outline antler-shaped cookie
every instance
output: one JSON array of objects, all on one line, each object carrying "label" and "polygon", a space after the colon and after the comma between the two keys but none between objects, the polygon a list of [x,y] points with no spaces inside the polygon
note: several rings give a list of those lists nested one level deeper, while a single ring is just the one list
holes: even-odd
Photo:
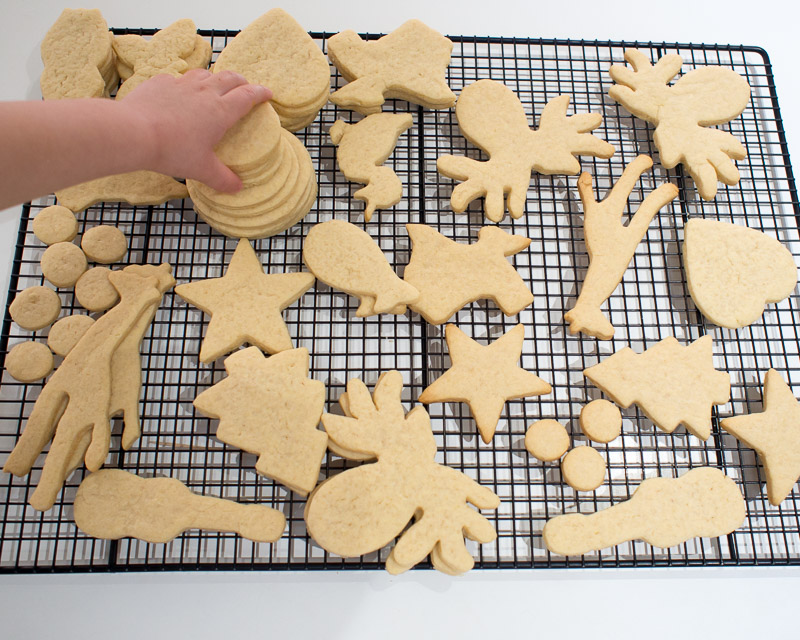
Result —
[{"label": "antler-shaped cookie", "polygon": [[670,183],[660,185],[655,191],[651,192],[639,206],[627,225],[623,224],[622,217],[628,197],[642,173],[652,167],[652,159],[641,154],[628,165],[605,199],[599,202],[593,196],[591,175],[585,172],[579,177],[578,186],[584,210],[584,232],[590,263],[581,291],[574,308],[565,314],[565,320],[570,323],[570,332],[574,334],[580,332],[602,339],[611,339],[614,334],[614,327],[602,313],[600,307],[618,286],[639,243],[646,233],[650,223],[660,209],[677,196],[678,188]]},{"label": "antler-shaped cookie", "polygon": [[[376,456],[379,461],[348,470],[322,483],[309,498],[305,512],[309,532],[324,549],[346,557],[354,557],[380,549],[403,532],[386,562],[387,571],[394,574],[408,570],[431,553],[436,568],[450,574],[464,573],[475,563],[465,546],[464,536],[483,543],[495,540],[496,532],[487,519],[466,504],[486,509],[496,509],[500,500],[494,493],[460,472],[435,462],[436,448],[427,412],[420,406],[405,415],[400,399],[403,383],[399,371],[389,371],[378,378],[372,398],[363,382],[351,378],[347,386],[348,417],[324,413],[322,420],[330,439],[347,458],[354,454],[360,458]],[[416,521],[407,531],[403,531],[413,517]]]},{"label": "antler-shaped cookie", "polygon": [[131,387],[131,376],[141,368],[137,357],[135,362],[132,354],[147,326],[141,319],[151,318],[164,292],[174,284],[169,265],[134,265],[109,273],[109,279],[120,295],[120,302],[93,324],[70,352],[42,390],[34,406],[24,431],[5,464],[4,471],[20,476],[29,472],[39,453],[53,437],[39,483],[29,501],[37,510],[45,510],[51,507],[67,475],[85,458],[87,468],[93,471],[101,467],[108,453],[110,442],[110,417],[121,410],[125,415],[124,443],[131,443],[138,435],[138,404],[139,386]]},{"label": "antler-shaped cookie", "polygon": [[365,201],[367,205],[364,214],[365,221],[369,222],[376,208],[388,208],[399,202],[402,196],[402,182],[390,167],[382,166],[394,149],[399,136],[411,126],[413,122],[411,114],[380,113],[371,115],[355,124],[348,124],[338,119],[330,129],[330,135],[334,144],[338,146],[337,159],[340,168],[347,178],[368,185],[354,193],[355,198]]},{"label": "antler-shaped cookie", "polygon": [[608,159],[614,152],[613,146],[588,133],[601,125],[601,114],[592,113],[566,116],[569,95],[561,95],[548,102],[541,114],[538,131],[531,129],[522,104],[511,90],[499,82],[485,79],[471,84],[462,91],[456,106],[456,115],[463,135],[491,157],[487,162],[451,155],[439,156],[437,163],[438,171],[447,177],[466,182],[454,188],[450,203],[454,211],[463,212],[471,201],[482,196],[486,197],[485,215],[490,221],[499,222],[504,218],[504,197],[508,194],[507,207],[513,219],[523,215],[532,171],[547,174],[577,174],[581,168],[576,156],[585,154]]},{"label": "antler-shaped cookie", "polygon": [[637,116],[656,125],[654,141],[659,151],[661,163],[668,170],[683,162],[694,180],[702,199],[711,200],[716,196],[718,180],[731,186],[739,181],[739,172],[731,159],[741,160],[747,156],[743,145],[729,133],[707,127],[728,122],[742,113],[749,100],[750,88],[747,82],[733,70],[715,66],[710,66],[692,70],[669,87],[668,82],[681,70],[682,58],[676,54],[665,55],[653,66],[645,54],[634,48],[625,51],[625,58],[634,69],[614,64],[609,70],[610,77],[617,83],[609,89],[609,96]]}]

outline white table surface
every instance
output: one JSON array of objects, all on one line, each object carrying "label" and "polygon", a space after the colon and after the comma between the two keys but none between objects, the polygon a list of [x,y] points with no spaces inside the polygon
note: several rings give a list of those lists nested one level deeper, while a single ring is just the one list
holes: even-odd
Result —
[{"label": "white table surface", "polygon": [[[796,596],[800,583],[800,569],[774,568],[550,571],[477,571],[456,579],[430,571],[418,571],[394,578],[383,572],[165,573],[141,574],[0,576],[0,638],[17,638],[240,637],[399,637],[414,633],[421,637],[495,637],[505,631],[526,638],[556,633],[564,638],[677,638],[796,637]],[[800,89],[795,85],[797,30],[787,2],[677,0],[645,3],[587,0],[563,2],[448,0],[352,0],[336,3],[311,0],[296,0],[283,6],[308,30],[389,32],[408,18],[418,18],[446,34],[741,44],[765,47],[771,59],[790,151],[800,155]],[[39,99],[39,43],[65,4],[54,0],[4,0],[0,5],[0,100]],[[200,2],[184,0],[94,0],[89,6],[100,8],[111,27],[162,27],[179,18],[191,17],[200,28],[242,28],[273,5],[250,1]],[[20,209],[16,207],[0,214],[0,281],[8,282]],[[5,284],[0,289],[4,305]]]}]

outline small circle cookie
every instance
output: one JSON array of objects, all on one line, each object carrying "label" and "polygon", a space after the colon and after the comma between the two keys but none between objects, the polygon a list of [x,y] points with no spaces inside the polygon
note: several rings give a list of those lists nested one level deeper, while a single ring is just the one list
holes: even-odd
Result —
[{"label": "small circle cookie", "polygon": [[103,311],[113,306],[119,299],[119,294],[108,279],[108,274],[112,271],[105,267],[93,267],[87,271],[80,277],[75,286],[75,296],[79,304],[91,312]]},{"label": "small circle cookie", "polygon": [[589,446],[581,446],[570,450],[561,462],[561,470],[564,481],[572,488],[579,491],[592,491],[598,488],[603,482],[606,472],[606,464],[601,454],[595,449]]},{"label": "small circle cookie", "polygon": [[587,404],[581,409],[579,423],[584,434],[593,442],[606,443],[610,442],[621,434],[622,420],[619,408],[613,403],[604,399],[597,399]]},{"label": "small circle cookie", "polygon": [[49,246],[42,256],[41,261],[41,267],[44,277],[57,287],[69,287],[74,285],[88,267],[86,257],[79,247],[69,242],[60,242]]},{"label": "small circle cookie", "polygon": [[61,312],[61,301],[57,293],[48,287],[36,286],[24,290],[16,295],[9,308],[11,319],[24,329],[35,331],[43,328],[53,323]]},{"label": "small circle cookie", "polygon": [[52,371],[54,364],[53,356],[49,348],[41,342],[27,341],[15,345],[7,354],[5,364],[7,372],[18,381],[27,383],[38,381],[45,377]]},{"label": "small circle cookie", "polygon": [[525,438],[526,449],[539,460],[547,462],[559,459],[567,450],[570,444],[570,437],[565,427],[555,420],[545,418],[534,423],[528,428]]},{"label": "small circle cookie", "polygon": [[76,237],[78,230],[78,222],[73,212],[66,207],[59,205],[52,205],[41,210],[34,218],[32,224],[33,233],[40,241],[47,245],[51,245],[61,242],[69,242]]},{"label": "small circle cookie", "polygon": [[95,320],[87,315],[71,315],[63,318],[56,322],[51,328],[48,334],[47,343],[51,350],[57,355],[65,357],[80,340],[89,328],[94,324]]},{"label": "small circle cookie", "polygon": [[103,264],[110,264],[119,261],[127,253],[128,247],[127,240],[123,232],[116,227],[108,225],[99,225],[84,232],[81,241],[81,247],[90,260]]}]

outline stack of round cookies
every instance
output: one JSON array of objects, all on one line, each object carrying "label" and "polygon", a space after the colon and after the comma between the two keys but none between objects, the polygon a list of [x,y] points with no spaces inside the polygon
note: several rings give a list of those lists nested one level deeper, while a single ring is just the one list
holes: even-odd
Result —
[{"label": "stack of round cookies", "polygon": [[219,159],[241,177],[244,186],[237,194],[222,193],[194,180],[187,180],[187,186],[197,214],[213,228],[227,236],[239,238],[261,238],[277,234],[298,222],[308,213],[317,195],[316,177],[311,159],[304,145],[293,135],[281,127],[278,115],[268,102],[254,108],[227,133],[216,149]]}]

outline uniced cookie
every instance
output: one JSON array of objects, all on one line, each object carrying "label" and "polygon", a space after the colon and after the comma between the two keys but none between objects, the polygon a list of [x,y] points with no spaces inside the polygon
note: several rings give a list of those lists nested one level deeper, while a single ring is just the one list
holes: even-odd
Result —
[{"label": "uniced cookie", "polygon": [[572,488],[579,491],[592,491],[598,488],[603,482],[606,471],[606,464],[601,454],[594,448],[587,446],[578,446],[569,451],[561,462],[561,470],[564,481]]},{"label": "uniced cookie", "polygon": [[80,305],[92,312],[104,311],[116,304],[119,299],[119,294],[109,280],[110,269],[106,267],[93,267],[82,274],[75,285],[75,296]]},{"label": "uniced cookie", "polygon": [[57,202],[75,212],[79,212],[99,202],[126,202],[133,205],[154,205],[161,204],[169,200],[185,198],[188,194],[187,186],[170,177],[150,171],[143,170],[104,177],[55,191]]},{"label": "uniced cookie", "polygon": [[621,413],[617,406],[605,399],[596,399],[582,407],[579,420],[581,430],[591,441],[602,443],[610,442],[620,435],[622,423]]},{"label": "uniced cookie", "polygon": [[61,242],[71,242],[78,233],[78,223],[72,211],[66,207],[58,205],[54,205],[42,209],[34,218],[32,222],[32,228],[35,236],[47,246]]},{"label": "uniced cookie", "polygon": [[677,478],[650,478],[643,481],[629,500],[592,514],[572,513],[554,517],[547,522],[542,533],[544,542],[549,551],[561,555],[581,555],[632,540],[640,539],[654,546],[664,548],[675,546],[693,537],[716,537],[729,534],[743,524],[746,516],[745,503],[737,484],[718,469],[710,467],[698,467]]},{"label": "uniced cookie", "polygon": [[544,419],[530,425],[525,435],[525,446],[531,455],[544,462],[559,460],[570,447],[570,437],[565,427],[556,420]]},{"label": "uniced cookie", "polygon": [[43,328],[53,323],[61,312],[61,301],[57,293],[51,289],[43,286],[35,286],[24,290],[16,295],[9,308],[11,319],[24,329],[35,331]]},{"label": "uniced cookie", "polygon": [[348,30],[339,33],[328,39],[328,56],[349,83],[332,94],[330,98],[334,104],[367,114],[378,113],[386,98],[396,98],[409,101],[431,109],[447,109],[455,103],[455,96],[447,84],[446,74],[453,46],[450,40],[418,20],[409,20],[391,33],[375,41],[364,41],[354,31]]},{"label": "uniced cookie", "polygon": [[127,240],[123,232],[116,227],[108,225],[99,225],[85,231],[81,239],[81,247],[88,258],[93,261],[103,264],[110,264],[121,260],[128,250]]},{"label": "uniced cookie", "polygon": [[794,291],[798,278],[797,266],[791,252],[775,238],[754,229],[716,220],[693,218],[686,222],[684,229],[683,258],[688,288],[694,303],[707,319],[720,326],[732,329],[744,327],[758,320],[767,304],[782,301]]},{"label": "uniced cookie", "polygon": [[86,257],[80,248],[70,242],[61,242],[52,245],[46,249],[41,259],[41,267],[42,273],[47,280],[57,287],[72,287],[88,267]]},{"label": "uniced cookie", "polygon": [[524,326],[519,324],[489,345],[484,346],[471,339],[453,324],[447,324],[445,331],[452,367],[425,389],[419,398],[420,403],[428,404],[433,402],[454,401],[466,402],[469,406],[483,440],[487,445],[494,435],[500,416],[507,400],[551,393],[551,386],[533,373],[520,368],[517,364],[521,356],[524,338]]},{"label": "uniced cookie", "polygon": [[49,329],[47,340],[47,344],[52,352],[60,356],[65,357],[83,336],[90,327],[94,324],[95,320],[87,315],[72,315],[60,319]]},{"label": "uniced cookie", "polygon": [[662,165],[669,170],[682,162],[695,182],[703,200],[712,200],[716,196],[718,180],[728,185],[735,185],[739,180],[739,172],[732,160],[740,160],[746,158],[746,149],[732,134],[712,126],[725,123],[740,115],[750,100],[750,87],[744,78],[732,70],[717,66],[701,67],[688,72],[670,86],[669,81],[680,72],[683,61],[679,54],[667,54],[652,65],[647,55],[636,49],[626,49],[624,58],[633,68],[622,65],[612,65],[608,73],[616,83],[609,90],[609,96],[621,104],[634,115],[656,125],[654,139]]},{"label": "uniced cookie", "polygon": [[14,345],[6,356],[5,365],[6,371],[14,378],[20,382],[29,383],[37,381],[45,377],[52,371],[54,363],[51,351],[44,343],[32,341],[27,341]]}]

